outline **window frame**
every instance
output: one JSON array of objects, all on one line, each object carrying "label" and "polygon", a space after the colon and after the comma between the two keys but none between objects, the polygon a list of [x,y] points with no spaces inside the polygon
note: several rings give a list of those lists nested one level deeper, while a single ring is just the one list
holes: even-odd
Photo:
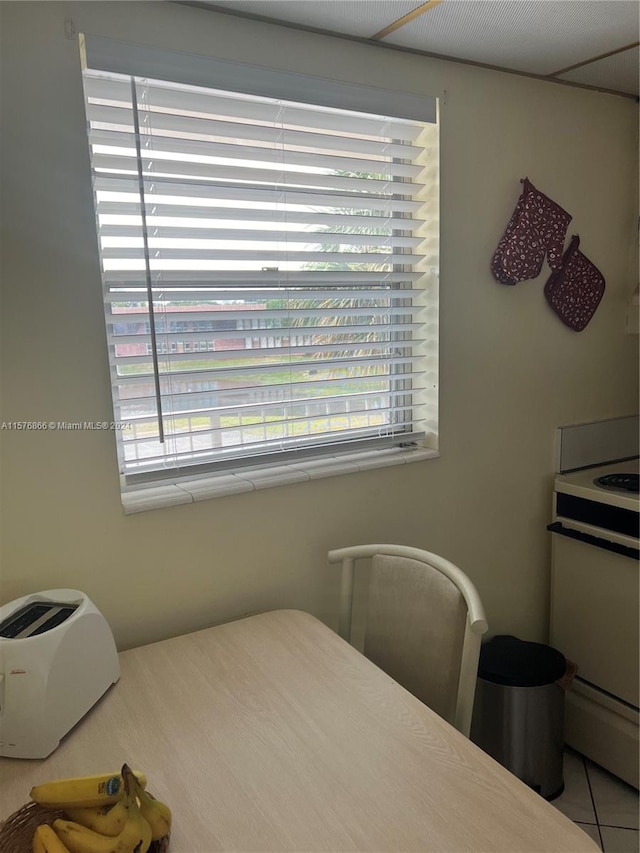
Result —
[{"label": "window frame", "polygon": [[[341,446],[330,444],[325,448],[316,446],[306,452],[304,448],[297,450],[290,460],[280,453],[256,455],[240,466],[237,459],[224,463],[216,463],[216,471],[212,472],[210,464],[189,466],[174,474],[160,469],[140,475],[121,475],[122,494],[125,511],[137,511],[155,506],[189,502],[207,497],[264,487],[262,483],[300,482],[322,476],[403,463],[437,456],[437,428],[429,430],[426,442],[411,441],[408,447],[389,448],[385,440],[380,442],[381,450],[371,450],[377,442],[367,440],[366,445]],[[259,79],[264,92],[264,70],[242,65],[241,80],[237,74],[239,64],[222,62],[205,57],[189,57],[187,74],[184,70],[185,60],[152,48],[143,48],[142,62],[139,47],[91,37],[81,37],[85,65],[97,66],[117,74],[126,73],[133,62],[138,66],[136,76],[153,69],[157,74],[161,62],[164,72],[157,78],[189,85],[202,85],[203,70],[209,81],[212,70],[216,72],[216,90],[221,76],[234,79],[237,88],[254,87]],[[292,81],[297,92],[316,92],[319,85],[326,93],[314,101],[336,101],[336,94],[362,102],[362,94],[365,89],[369,98],[380,97],[380,89],[344,84],[270,71],[266,86],[271,89],[276,85],[290,94]],[[429,115],[437,134],[435,99],[411,96],[407,99],[412,106],[404,112],[419,112]],[[437,267],[431,266],[429,272],[430,286],[437,291]],[[437,154],[436,150],[436,181],[435,202],[437,206]],[[175,81],[177,64],[181,69]],[[436,325],[437,329],[437,295],[436,291]],[[437,375],[435,388],[437,405]],[[437,357],[437,330],[435,340]],[[219,75],[222,67],[226,74]],[[394,109],[394,114],[403,110]]]}]

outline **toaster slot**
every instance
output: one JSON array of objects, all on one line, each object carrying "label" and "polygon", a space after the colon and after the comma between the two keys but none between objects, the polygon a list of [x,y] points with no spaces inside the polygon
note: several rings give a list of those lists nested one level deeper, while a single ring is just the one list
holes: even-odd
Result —
[{"label": "toaster slot", "polygon": [[0,637],[7,638],[15,638],[35,622],[50,611],[51,604],[38,603],[26,606],[10,616],[0,624]]},{"label": "toaster slot", "polygon": [[77,605],[59,604],[48,602],[34,602],[22,608],[4,620],[0,625],[0,637],[8,639],[20,639],[42,633],[55,627],[63,622],[77,609]]},{"label": "toaster slot", "polygon": [[28,636],[33,636],[43,633],[61,624],[68,619],[77,608],[74,606],[63,606],[55,613],[33,630]]}]

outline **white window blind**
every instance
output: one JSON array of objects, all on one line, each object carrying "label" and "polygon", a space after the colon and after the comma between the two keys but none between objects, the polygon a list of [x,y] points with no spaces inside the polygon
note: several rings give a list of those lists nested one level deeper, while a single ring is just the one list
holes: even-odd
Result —
[{"label": "white window blind", "polygon": [[86,68],[85,90],[115,416],[126,428],[118,431],[121,469],[128,483],[237,467],[302,455],[415,442],[423,435],[426,397],[433,379],[425,373],[432,340],[422,300],[424,269],[424,155],[420,122],[125,75]]}]

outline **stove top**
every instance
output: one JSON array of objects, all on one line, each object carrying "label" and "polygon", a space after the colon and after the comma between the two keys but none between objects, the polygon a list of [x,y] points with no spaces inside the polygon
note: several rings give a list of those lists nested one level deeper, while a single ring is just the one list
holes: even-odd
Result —
[{"label": "stove top", "polygon": [[554,490],[560,492],[630,510],[640,513],[640,496],[638,492],[638,481],[640,472],[639,459],[635,459],[588,468],[570,473],[556,475]]}]

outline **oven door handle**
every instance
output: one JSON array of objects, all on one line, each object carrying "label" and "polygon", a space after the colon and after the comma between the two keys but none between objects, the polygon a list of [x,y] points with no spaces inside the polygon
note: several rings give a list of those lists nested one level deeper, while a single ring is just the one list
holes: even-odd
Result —
[{"label": "oven door handle", "polygon": [[547,531],[568,537],[605,550],[627,556],[636,560],[640,559],[640,550],[636,549],[579,531],[574,530],[563,526],[561,522],[553,522],[546,527]]}]

